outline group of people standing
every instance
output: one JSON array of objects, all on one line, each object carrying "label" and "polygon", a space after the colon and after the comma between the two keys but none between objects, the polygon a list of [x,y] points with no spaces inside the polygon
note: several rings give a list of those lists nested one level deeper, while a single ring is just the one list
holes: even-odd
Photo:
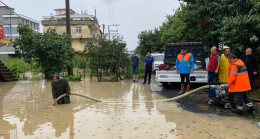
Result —
[{"label": "group of people standing", "polygon": [[[242,55],[239,60],[234,54],[231,54],[230,48],[224,49],[223,55],[218,52],[216,47],[212,47],[208,65],[206,69],[208,72],[208,85],[212,84],[216,85],[219,83],[227,83],[229,88],[229,92],[234,96],[237,108],[236,111],[237,114],[243,114],[243,101],[247,105],[249,113],[252,113],[255,109],[251,101],[248,97],[246,93],[248,92],[252,92],[253,88],[254,76],[257,75],[258,65],[256,57],[252,53],[252,48],[246,48],[246,54]],[[186,48],[182,46],[181,53],[177,56],[176,65],[176,73],[180,74],[181,82],[181,90],[178,95],[185,93],[185,78],[186,80],[186,92],[190,91],[190,78],[189,80],[190,73],[193,73],[194,69],[194,59],[192,54],[187,52]]]},{"label": "group of people standing", "polygon": [[[232,93],[235,99],[236,105],[236,113],[241,115],[243,112],[243,102],[247,105],[249,113],[252,113],[255,109],[252,102],[248,97],[246,93],[252,91],[253,89],[254,76],[257,75],[258,65],[256,58],[252,53],[252,48],[246,48],[246,54],[242,55],[239,60],[234,54],[231,54],[231,50],[229,48],[225,49],[222,55],[218,52],[216,47],[212,47],[208,65],[206,69],[208,72],[208,85],[212,84],[217,85],[219,81],[219,83],[227,83],[229,88],[229,93]],[[194,72],[194,67],[195,63],[193,55],[187,51],[186,47],[181,47],[181,51],[176,60],[176,70],[177,74],[180,74],[181,82],[181,91],[177,94],[180,95],[190,91],[190,74]],[[67,93],[67,96],[59,100],[57,104],[67,104],[71,102],[69,97],[70,93],[70,88],[68,82],[64,79],[57,75],[53,75],[52,90],[54,102],[60,95]],[[147,80],[147,76],[149,76],[148,80],[148,84],[152,83],[151,82],[151,75],[154,68],[154,61],[150,53],[146,54],[144,67],[145,71],[145,75],[143,84],[146,84]],[[133,82],[138,82],[139,59],[133,52],[131,58],[132,62],[132,66],[134,77]],[[186,90],[184,89],[186,84]]]},{"label": "group of people standing", "polygon": [[[145,58],[144,68],[145,70],[145,75],[143,84],[146,84],[147,80],[147,76],[149,76],[148,79],[148,83],[149,85],[151,81],[151,77],[153,70],[154,72],[154,61],[152,57],[151,58],[151,54],[152,53],[148,52]],[[130,54],[133,56],[131,57],[132,63],[133,76],[134,76],[133,82],[138,82],[138,76],[139,64],[140,62],[138,57],[134,55],[136,54],[134,53]]]}]

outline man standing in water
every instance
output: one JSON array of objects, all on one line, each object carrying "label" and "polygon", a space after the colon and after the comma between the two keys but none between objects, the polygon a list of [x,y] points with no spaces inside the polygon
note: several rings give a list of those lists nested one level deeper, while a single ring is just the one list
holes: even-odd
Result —
[{"label": "man standing in water", "polygon": [[154,70],[154,61],[152,57],[151,56],[150,52],[148,52],[147,55],[147,57],[145,57],[145,62],[144,67],[145,71],[145,75],[143,84],[146,84],[147,78],[147,74],[149,74],[148,84],[150,84],[152,71]]},{"label": "man standing in water", "polygon": [[138,77],[139,63],[139,59],[136,55],[135,57],[135,53],[130,54],[133,56],[131,57],[132,63],[132,67],[134,79],[133,82],[138,82]]},{"label": "man standing in water", "polygon": [[66,96],[61,99],[56,103],[61,104],[66,104],[70,103],[70,96],[69,98],[70,92],[70,87],[66,79],[61,79],[59,75],[53,75],[53,80],[51,84],[52,88],[52,93],[54,101],[56,101],[56,99],[60,96],[64,94],[68,94]]}]

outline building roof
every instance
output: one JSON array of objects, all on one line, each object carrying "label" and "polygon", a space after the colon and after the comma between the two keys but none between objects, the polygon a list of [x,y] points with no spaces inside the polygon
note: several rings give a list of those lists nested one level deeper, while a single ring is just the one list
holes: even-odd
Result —
[{"label": "building roof", "polygon": [[14,50],[13,46],[9,45],[5,45],[5,46],[0,47],[0,54],[15,54],[15,48]]},{"label": "building roof", "polygon": [[[11,15],[12,18],[18,17],[16,18],[20,17],[18,18],[23,18],[31,21],[36,23],[41,24],[39,23],[41,22],[36,20],[21,14],[16,14],[18,15]],[[10,18],[10,15],[3,15],[3,17],[8,18]]]},{"label": "building roof", "polygon": [[[44,16],[42,16],[44,20],[51,20],[55,19],[54,20],[58,19],[62,19],[66,18],[66,10],[65,8],[62,8],[58,9],[54,9],[54,10],[56,13],[56,15]],[[76,13],[74,10],[70,9],[70,13],[71,19],[76,18],[84,18],[86,19],[87,17],[87,20],[94,20],[98,22],[98,21],[94,16],[86,14],[87,13],[83,14],[84,13],[80,14]]]},{"label": "building roof", "polygon": [[[2,6],[12,9],[12,12],[15,14],[12,14],[11,17],[18,17],[26,19],[37,23],[40,24],[41,22],[26,16],[21,14],[18,14],[14,11],[15,9],[7,5],[1,1],[0,2],[0,8]],[[10,14],[6,15],[4,15],[2,16],[7,18],[10,17],[10,15]]]},{"label": "building roof", "polygon": [[0,7],[3,6],[1,7],[6,7],[12,10],[12,11],[15,15],[19,15],[14,11],[15,9],[7,5],[1,1],[0,2]]}]

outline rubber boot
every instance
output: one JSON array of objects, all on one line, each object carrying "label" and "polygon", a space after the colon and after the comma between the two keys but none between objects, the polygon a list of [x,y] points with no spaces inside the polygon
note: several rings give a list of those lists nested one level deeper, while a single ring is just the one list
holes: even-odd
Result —
[{"label": "rubber boot", "polygon": [[239,115],[243,115],[243,110],[234,109],[230,110],[233,111],[231,112]]},{"label": "rubber boot", "polygon": [[249,107],[247,111],[247,112],[251,114],[255,111],[255,107],[253,106],[251,107]]},{"label": "rubber boot", "polygon": [[186,92],[189,92],[190,90],[190,85],[187,85],[186,88]]},{"label": "rubber boot", "polygon": [[181,84],[181,91],[177,94],[180,95],[181,95],[185,93],[185,84]]}]

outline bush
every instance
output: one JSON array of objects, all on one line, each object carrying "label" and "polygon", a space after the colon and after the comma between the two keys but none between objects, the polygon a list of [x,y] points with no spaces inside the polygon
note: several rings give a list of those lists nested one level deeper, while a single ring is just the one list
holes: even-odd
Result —
[{"label": "bush", "polygon": [[116,74],[112,74],[112,76],[111,74],[109,80],[112,82],[117,82],[118,80],[117,75]]},{"label": "bush", "polygon": [[74,76],[70,75],[64,78],[69,82],[72,81],[81,81],[81,76]]},{"label": "bush", "polygon": [[13,58],[8,58],[4,59],[1,59],[1,60],[15,76],[19,78],[19,75],[24,73],[28,71],[30,71],[31,68],[29,67],[31,67],[29,63],[26,63],[23,59]]},{"label": "bush", "polygon": [[77,56],[74,56],[73,61],[73,67],[75,68],[84,69],[84,65],[85,59],[81,58]]}]

